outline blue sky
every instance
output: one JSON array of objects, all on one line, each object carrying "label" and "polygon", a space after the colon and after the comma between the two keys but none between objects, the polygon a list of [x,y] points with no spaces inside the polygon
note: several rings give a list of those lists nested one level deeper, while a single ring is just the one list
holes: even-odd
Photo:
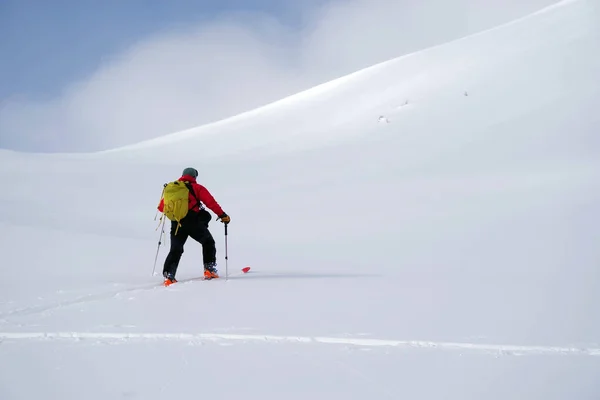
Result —
[{"label": "blue sky", "polygon": [[[198,24],[232,10],[248,10],[269,12],[291,27],[299,23],[298,15],[285,3],[294,3],[280,0],[113,0],[92,1],[88,0],[53,1],[43,0],[0,0],[0,54],[4,55],[0,64],[0,98],[24,95],[38,97],[56,96],[61,88],[72,80],[83,78],[96,67],[105,55],[121,51],[147,36],[176,26]],[[306,4],[319,4],[318,0],[309,0]]]},{"label": "blue sky", "polygon": [[123,146],[222,119],[265,104],[335,78],[392,58],[487,29],[537,10],[559,0],[219,0],[52,0],[0,0],[0,149],[41,152],[88,152]]}]

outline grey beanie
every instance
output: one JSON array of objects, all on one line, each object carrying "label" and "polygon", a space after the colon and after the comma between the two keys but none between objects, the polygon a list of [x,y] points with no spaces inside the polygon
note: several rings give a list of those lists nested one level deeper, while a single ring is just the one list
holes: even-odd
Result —
[{"label": "grey beanie", "polygon": [[188,175],[193,177],[196,178],[198,177],[198,172],[195,168],[189,167],[188,167],[183,170],[182,175]]}]

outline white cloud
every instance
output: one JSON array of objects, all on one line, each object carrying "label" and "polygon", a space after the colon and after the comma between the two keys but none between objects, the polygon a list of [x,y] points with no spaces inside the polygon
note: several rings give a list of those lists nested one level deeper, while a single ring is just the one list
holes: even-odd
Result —
[{"label": "white cloud", "polygon": [[209,23],[159,34],[144,41],[114,58],[106,59],[91,76],[68,87],[60,97],[46,102],[6,102],[0,110],[0,147],[31,151],[93,151],[134,143],[230,116],[381,61],[485,29],[526,14],[557,1],[553,0],[499,0],[483,2],[479,0],[424,0],[348,0],[330,2],[322,6],[300,11],[306,18],[303,28],[294,30],[263,14],[231,14]]}]

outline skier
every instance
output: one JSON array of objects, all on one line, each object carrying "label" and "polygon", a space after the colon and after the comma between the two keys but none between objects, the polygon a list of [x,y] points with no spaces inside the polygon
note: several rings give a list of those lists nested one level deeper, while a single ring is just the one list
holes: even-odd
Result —
[{"label": "skier", "polygon": [[[171,221],[171,228],[170,235],[171,241],[170,250],[165,260],[163,269],[164,285],[168,286],[177,282],[175,277],[180,260],[184,250],[184,246],[189,236],[203,246],[203,255],[204,275],[205,279],[219,278],[218,272],[216,268],[216,248],[214,239],[207,226],[212,216],[202,207],[203,202],[225,224],[230,223],[230,218],[223,210],[208,190],[203,186],[197,183],[198,171],[194,168],[188,167],[183,170],[182,175],[177,181],[188,181],[194,193],[190,193],[188,201],[188,212],[178,225],[177,221]],[[164,209],[164,198],[161,198],[158,209],[161,213]]]}]

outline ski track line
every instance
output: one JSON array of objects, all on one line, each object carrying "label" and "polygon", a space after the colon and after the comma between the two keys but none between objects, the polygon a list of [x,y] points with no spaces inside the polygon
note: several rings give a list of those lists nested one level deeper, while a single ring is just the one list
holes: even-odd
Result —
[{"label": "ski track line", "polygon": [[132,288],[116,290],[112,291],[85,295],[72,299],[34,306],[25,307],[5,312],[0,314],[0,319],[31,314],[40,313],[68,306],[91,302],[106,299],[127,293],[148,290],[158,287],[160,285],[154,284],[152,285],[140,286]]},{"label": "ski track line", "polygon": [[[20,316],[45,312],[64,307],[96,301],[103,300],[121,295],[122,294],[146,291],[154,289],[165,289],[161,283],[154,283],[152,284],[144,285],[93,294],[84,295],[73,299],[55,302],[52,303],[26,307],[0,313],[0,319],[3,319]],[[202,279],[200,278],[191,278],[189,279],[182,280],[177,284],[183,284]]]},{"label": "ski track line", "polygon": [[[165,289],[161,283],[154,283],[143,285],[94,294],[89,294],[72,299],[34,306],[25,307],[0,313],[0,320],[8,318],[40,313],[69,306],[103,300],[123,294],[147,291],[154,289]],[[181,285],[198,281],[202,281],[204,277],[193,277],[179,280],[175,288]],[[234,278],[244,275],[241,273],[232,273],[227,277]],[[223,277],[222,281],[226,281]]]},{"label": "ski track line", "polygon": [[56,340],[71,340],[78,341],[93,340],[105,343],[112,343],[132,341],[141,341],[164,340],[194,342],[210,341],[227,343],[234,342],[260,342],[270,344],[292,343],[301,344],[317,344],[340,345],[360,347],[382,347],[406,349],[437,350],[483,353],[497,356],[502,355],[524,356],[529,355],[578,356],[600,356],[600,348],[588,348],[545,346],[534,346],[464,343],[454,342],[442,342],[411,340],[395,340],[352,338],[293,336],[228,334],[210,333],[159,333],[63,332],[0,332],[0,342],[8,343],[12,341],[35,340],[41,341]]}]

